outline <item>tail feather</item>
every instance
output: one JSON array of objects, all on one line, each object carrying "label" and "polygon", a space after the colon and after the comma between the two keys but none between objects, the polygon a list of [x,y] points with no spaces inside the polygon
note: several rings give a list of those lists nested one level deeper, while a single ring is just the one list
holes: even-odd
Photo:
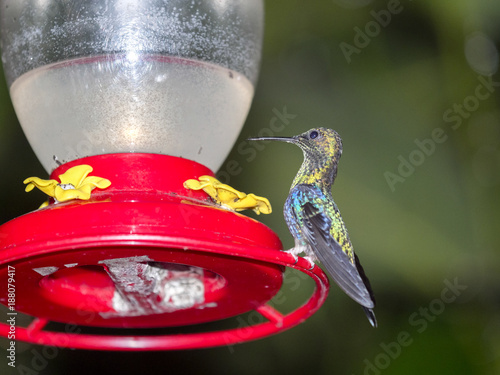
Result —
[{"label": "tail feather", "polygon": [[377,323],[376,317],[372,309],[362,306],[363,309],[371,325],[376,328],[378,324]]},{"label": "tail feather", "polygon": [[[356,267],[367,289],[374,304],[375,306],[375,299],[373,291],[371,287],[370,282],[365,273],[356,254],[355,255],[355,259]],[[373,309],[362,306],[368,319],[370,323],[373,327],[377,327],[377,322]]]}]

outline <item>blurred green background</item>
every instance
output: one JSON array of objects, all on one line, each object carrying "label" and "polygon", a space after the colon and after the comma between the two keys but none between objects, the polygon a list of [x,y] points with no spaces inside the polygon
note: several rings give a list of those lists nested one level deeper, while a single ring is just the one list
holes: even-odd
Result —
[{"label": "blurred green background", "polygon": [[[244,140],[257,134],[294,135],[318,126],[335,128],[343,138],[344,151],[333,193],[349,229],[351,239],[375,290],[379,328],[371,328],[359,306],[333,285],[325,306],[308,321],[280,335],[230,348],[151,353],[106,353],[59,349],[53,359],[37,362],[34,353],[43,353],[42,346],[18,345],[18,368],[13,371],[5,366],[5,352],[1,356],[2,373],[15,374],[138,374],[142,373],[267,374],[496,374],[500,374],[500,233],[500,102],[497,47],[500,41],[500,4],[497,0],[413,1],[330,0],[326,1],[276,0],[266,2],[266,29],[261,73],[254,102],[243,132],[221,170],[220,179],[239,189],[268,197],[275,208],[273,214],[258,218],[278,233],[286,249],[293,245],[281,211],[292,180],[303,158],[299,149],[287,144],[252,145]],[[0,88],[0,190],[1,224],[40,205],[41,195],[24,193],[23,178],[46,175],[21,132],[3,82]],[[299,290],[288,295],[290,300],[302,301],[306,292]]]}]

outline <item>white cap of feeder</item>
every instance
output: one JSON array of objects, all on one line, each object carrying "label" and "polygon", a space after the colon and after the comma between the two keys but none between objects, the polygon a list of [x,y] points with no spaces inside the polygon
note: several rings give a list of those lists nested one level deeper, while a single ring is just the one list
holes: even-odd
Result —
[{"label": "white cap of feeder", "polygon": [[60,164],[90,155],[136,152],[172,155],[194,160],[216,171],[229,153],[245,121],[254,93],[260,59],[263,30],[263,0],[144,0],[139,2],[125,0],[73,1],[49,0],[36,2],[25,0],[3,0],[1,16],[2,60],[13,104],[24,132],[41,163],[49,173]]}]

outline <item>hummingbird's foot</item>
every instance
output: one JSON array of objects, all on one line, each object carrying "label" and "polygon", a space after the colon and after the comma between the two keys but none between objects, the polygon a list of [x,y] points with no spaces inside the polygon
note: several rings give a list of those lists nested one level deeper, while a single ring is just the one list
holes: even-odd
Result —
[{"label": "hummingbird's foot", "polygon": [[301,245],[297,245],[290,249],[285,251],[286,252],[295,256],[299,255],[299,254],[304,252],[307,250],[307,246]]},{"label": "hummingbird's foot", "polygon": [[316,265],[315,263],[315,259],[313,257],[309,256],[305,256],[304,259],[308,261],[310,264],[310,268],[308,269],[309,271],[313,270]]},{"label": "hummingbird's foot", "polygon": [[295,248],[291,248],[293,249],[285,250],[284,251],[284,252],[293,256],[294,258],[294,263],[293,263],[294,265],[297,264],[299,258],[298,257],[294,251]]}]

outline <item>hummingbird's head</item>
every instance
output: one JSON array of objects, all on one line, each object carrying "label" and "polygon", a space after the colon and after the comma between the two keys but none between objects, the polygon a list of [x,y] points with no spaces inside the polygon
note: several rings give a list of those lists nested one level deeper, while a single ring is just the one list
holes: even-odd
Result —
[{"label": "hummingbird's head", "polygon": [[313,128],[313,129],[293,137],[265,137],[249,138],[249,140],[272,140],[281,141],[294,144],[298,146],[303,150],[304,156],[304,161],[292,184],[292,188],[298,184],[311,184],[321,182],[321,186],[327,190],[330,189],[337,174],[337,167],[342,151],[342,142],[340,137],[337,132],[331,129],[323,128]]},{"label": "hummingbird's head", "polygon": [[272,140],[281,141],[294,144],[300,147],[307,156],[317,159],[318,158],[325,158],[337,160],[339,159],[342,153],[342,140],[336,131],[326,128],[313,128],[301,134],[291,137],[263,137],[249,138],[249,140]]},{"label": "hummingbird's head", "polygon": [[342,153],[342,140],[336,131],[326,128],[314,128],[291,138],[295,141],[290,142],[293,143],[300,147],[307,155],[319,155],[330,158],[339,159]]}]

